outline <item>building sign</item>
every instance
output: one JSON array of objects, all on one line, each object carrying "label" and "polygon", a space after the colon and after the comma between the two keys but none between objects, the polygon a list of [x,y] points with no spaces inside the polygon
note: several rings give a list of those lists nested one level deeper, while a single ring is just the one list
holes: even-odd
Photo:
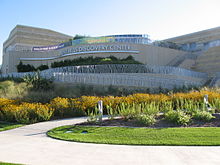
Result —
[{"label": "building sign", "polygon": [[55,50],[65,47],[64,46],[63,42],[62,44],[56,45],[44,46],[38,47],[34,47],[33,46],[32,51],[42,51]]},{"label": "building sign", "polygon": [[92,52],[90,53],[97,52],[95,53],[99,52],[103,52],[106,51],[106,52],[123,51],[127,51],[131,50],[131,47],[128,45],[87,45],[83,46],[73,47],[65,50],[61,52],[61,55],[69,54],[74,53],[78,53],[82,54],[83,53],[87,53]]},{"label": "building sign", "polygon": [[44,58],[20,58],[21,61],[45,61],[57,59],[64,57],[77,55],[88,54],[106,53],[129,53],[136,54],[140,52],[137,50],[132,50],[131,46],[127,45],[106,45],[102,44],[104,45],[92,45],[76,46],[69,48],[61,52],[60,56],[56,56]]}]

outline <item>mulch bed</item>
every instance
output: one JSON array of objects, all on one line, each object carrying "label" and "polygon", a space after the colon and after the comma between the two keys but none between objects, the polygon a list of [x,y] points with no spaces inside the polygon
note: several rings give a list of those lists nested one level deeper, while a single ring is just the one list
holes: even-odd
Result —
[{"label": "mulch bed", "polygon": [[[127,127],[147,127],[143,125],[142,125],[138,123],[134,120],[125,120],[121,118],[117,118],[119,119],[108,120],[110,119],[104,120],[101,123],[97,122],[98,123],[85,122],[77,124],[75,125],[93,126],[110,126]],[[220,127],[220,114],[212,114],[217,118],[210,120],[212,121],[206,122],[193,120],[189,125],[185,126],[186,127]],[[150,126],[148,126],[148,128],[160,128],[177,127],[185,127],[183,126],[179,126],[164,120],[163,121],[163,116],[158,116],[160,117],[156,118],[156,122],[154,125]]]}]

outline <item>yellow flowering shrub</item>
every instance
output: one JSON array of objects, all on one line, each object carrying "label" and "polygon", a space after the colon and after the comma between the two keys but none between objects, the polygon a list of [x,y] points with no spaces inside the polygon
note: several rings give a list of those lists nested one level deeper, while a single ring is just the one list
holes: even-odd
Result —
[{"label": "yellow flowering shrub", "polygon": [[8,104],[8,105],[3,106],[0,111],[0,119],[3,120],[11,122],[16,122],[15,115],[18,110],[19,112],[19,107],[16,105],[12,104]]},{"label": "yellow flowering shrub", "polygon": [[54,109],[48,104],[42,105],[44,104],[38,103],[22,103],[19,105],[15,105],[11,104],[3,107],[1,110],[1,119],[13,122],[26,123],[34,123],[34,122],[50,120],[54,112]]},{"label": "yellow flowering shrub", "polygon": [[202,91],[195,92],[185,93],[176,93],[172,95],[172,100],[183,99],[187,99],[195,101],[203,101],[204,95],[208,95],[209,101],[212,101],[214,99],[220,99],[220,94],[216,92],[214,92],[202,90]]},{"label": "yellow flowering shrub", "polygon": [[25,110],[29,112],[30,115],[34,115],[29,117],[32,117],[33,122],[40,121],[45,121],[50,120],[54,112],[54,108],[49,105],[49,104],[33,103],[23,103],[19,106],[20,110],[21,111],[25,111]]},{"label": "yellow flowering shrub", "polygon": [[[50,106],[54,108],[55,110],[54,116],[61,117],[68,117],[83,116],[84,114],[84,112],[82,110],[83,104],[82,106],[82,101],[79,100],[79,98],[75,99],[73,99],[57,97],[57,98],[52,99],[50,102]],[[83,102],[84,104],[84,101]]]},{"label": "yellow flowering shrub", "polygon": [[162,112],[167,112],[171,110],[176,109],[192,110],[204,107],[203,99],[204,95],[208,95],[209,101],[210,104],[217,109],[220,109],[220,93],[213,91],[202,90],[200,91],[194,91],[187,93],[178,93],[166,95],[164,94],[145,94],[139,93],[121,97],[113,96],[98,97],[96,96],[82,96],[78,98],[64,98],[58,97],[51,100],[49,104],[33,103],[22,102],[18,100],[13,100],[2,98],[0,98],[0,120],[5,120],[13,122],[28,123],[32,123],[40,121],[44,121],[49,120],[53,117],[68,117],[83,116],[88,112],[96,108],[99,100],[103,101],[104,114],[111,111],[111,113],[118,112],[125,105],[129,107],[138,107],[143,109],[144,106],[148,111],[149,107],[157,109]]},{"label": "yellow flowering shrub", "polygon": [[57,109],[62,108],[68,108],[69,104],[69,102],[67,98],[55,97],[57,98],[52,99],[50,102],[50,103],[53,107]]},{"label": "yellow flowering shrub", "polygon": [[12,100],[4,98],[0,98],[0,108],[6,105],[14,104],[16,101],[14,100]]},{"label": "yellow flowering shrub", "polygon": [[128,100],[126,100],[126,97],[120,97],[109,96],[105,97],[99,99],[103,101],[103,106],[106,107],[107,105],[113,107],[111,108],[115,108],[121,104],[122,102],[127,103]]},{"label": "yellow flowering shrub", "polygon": [[51,108],[52,106],[55,110],[55,116],[61,116],[63,117],[65,113],[65,111],[68,111],[70,104],[69,106],[69,102],[68,98],[64,98],[59,97],[52,99],[50,102]]},{"label": "yellow flowering shrub", "polygon": [[90,110],[93,110],[96,106],[97,108],[97,104],[99,100],[102,100],[98,97],[94,96],[84,96],[80,97],[77,101],[75,105],[76,107],[77,108],[83,111],[88,110],[86,111]]},{"label": "yellow flowering shrub", "polygon": [[144,94],[139,93],[135,94],[127,96],[128,103],[131,103],[129,104],[134,103],[145,103],[149,101],[150,99],[150,94]]}]

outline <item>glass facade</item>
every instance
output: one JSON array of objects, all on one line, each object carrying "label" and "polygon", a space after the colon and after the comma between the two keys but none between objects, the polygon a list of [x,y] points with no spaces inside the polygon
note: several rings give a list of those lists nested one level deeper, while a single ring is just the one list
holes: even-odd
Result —
[{"label": "glass facade", "polygon": [[150,40],[148,35],[132,34],[128,34],[130,35],[114,35],[99,37],[91,37],[85,38],[74,40],[72,40],[72,45],[82,44],[86,44],[101,43],[126,43],[143,44],[150,44]]},{"label": "glass facade", "polygon": [[32,51],[43,51],[52,50],[51,47],[56,48],[61,48],[60,45],[62,45],[62,48],[65,47],[77,45],[84,44],[88,44],[105,43],[125,43],[142,44],[150,44],[151,42],[148,35],[136,34],[127,34],[125,35],[114,35],[98,37],[90,37],[73,40],[71,40],[67,42],[56,45],[48,46],[37,47],[33,47]]}]

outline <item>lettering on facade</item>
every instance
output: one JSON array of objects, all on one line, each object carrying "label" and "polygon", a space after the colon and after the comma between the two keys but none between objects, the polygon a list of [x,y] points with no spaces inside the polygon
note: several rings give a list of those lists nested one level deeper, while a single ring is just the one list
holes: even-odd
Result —
[{"label": "lettering on facade", "polygon": [[59,49],[64,47],[64,44],[60,44],[58,45],[44,46],[38,47],[34,47],[33,46],[32,51],[42,51],[55,50]]},{"label": "lettering on facade", "polygon": [[87,46],[74,47],[67,49],[61,52],[61,56],[67,54],[74,53],[83,52],[87,53],[95,51],[95,52],[102,51],[110,51],[108,52],[115,51],[126,51],[131,50],[131,47],[128,45],[85,45]]}]

